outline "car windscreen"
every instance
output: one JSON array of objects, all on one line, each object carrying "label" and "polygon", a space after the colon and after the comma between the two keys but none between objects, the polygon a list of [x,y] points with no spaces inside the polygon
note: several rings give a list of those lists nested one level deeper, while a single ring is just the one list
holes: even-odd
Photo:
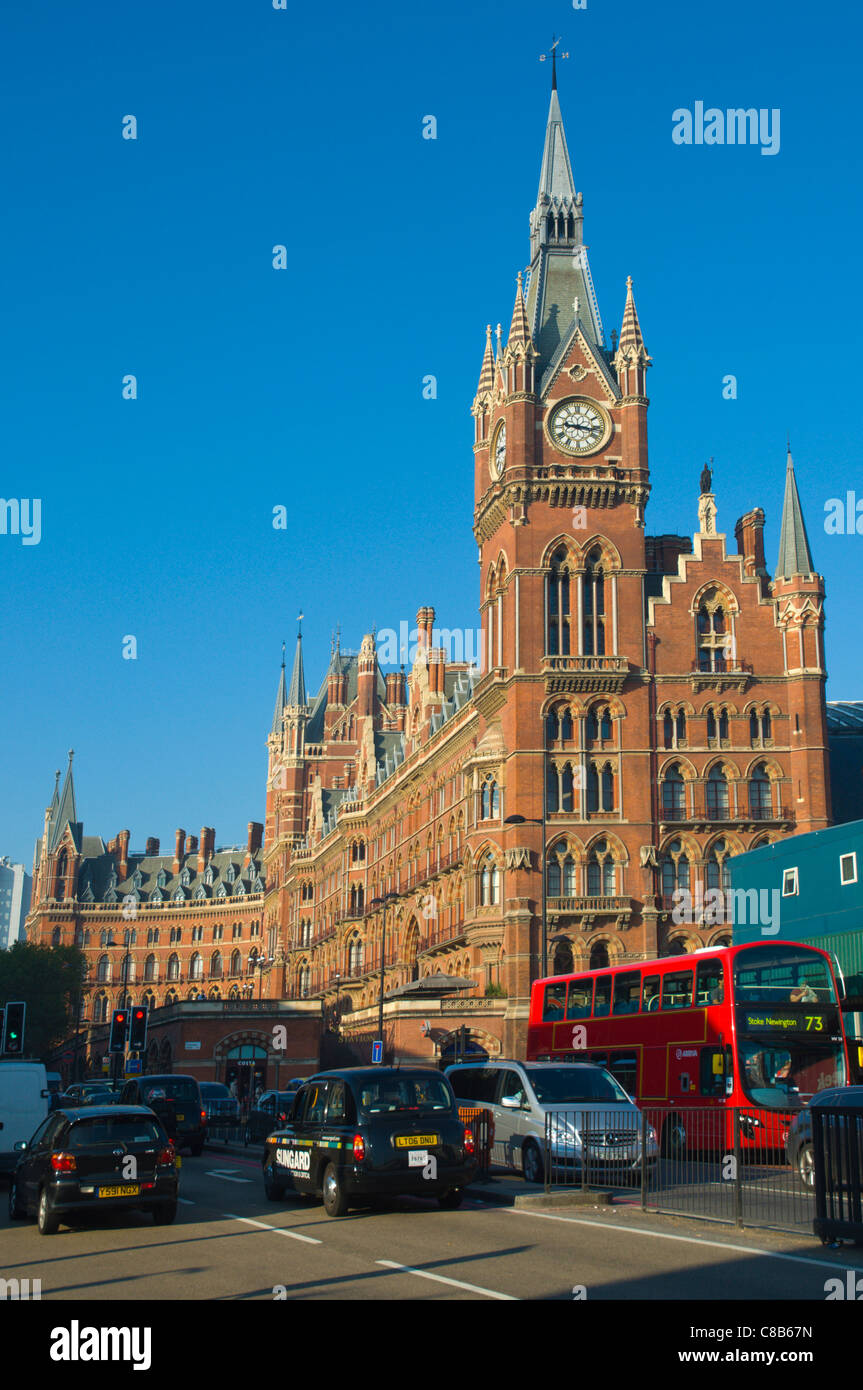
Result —
[{"label": "car windscreen", "polygon": [[229,1091],[227,1087],[219,1083],[207,1083],[199,1083],[201,1095],[206,1099],[220,1099],[229,1098]]},{"label": "car windscreen", "polygon": [[144,1103],[149,1104],[151,1100],[167,1098],[195,1105],[198,1099],[198,1088],[195,1082],[186,1078],[165,1077],[154,1080],[150,1086],[142,1082],[141,1090],[144,1097]]},{"label": "car windscreen", "polygon": [[366,1116],[398,1115],[403,1117],[408,1114],[441,1114],[454,1111],[453,1097],[447,1084],[442,1078],[435,1076],[418,1076],[403,1073],[397,1076],[368,1079],[359,1083],[357,1095],[360,1114]]},{"label": "car windscreen", "polygon": [[620,1103],[631,1104],[630,1098],[613,1077],[602,1068],[574,1067],[563,1066],[556,1068],[524,1068],[539,1103],[554,1105],[585,1102]]},{"label": "car windscreen", "polygon": [[65,1148],[80,1150],[100,1145],[140,1143],[153,1144],[164,1142],[164,1135],[158,1123],[146,1115],[134,1116],[96,1116],[91,1119],[81,1119],[71,1127],[63,1144]]}]

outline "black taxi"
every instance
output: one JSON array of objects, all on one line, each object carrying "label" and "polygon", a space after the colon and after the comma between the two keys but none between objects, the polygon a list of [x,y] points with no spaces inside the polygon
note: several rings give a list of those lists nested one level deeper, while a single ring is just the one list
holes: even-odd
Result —
[{"label": "black taxi", "polygon": [[322,1196],[327,1215],[337,1217],[369,1197],[406,1194],[435,1197],[445,1209],[460,1206],[464,1187],[476,1173],[474,1133],[459,1120],[457,1101],[447,1078],[432,1068],[375,1066],[324,1072],[304,1083],[295,1098],[290,1118],[267,1137],[262,1164],[266,1196],[277,1201],[286,1190]]}]

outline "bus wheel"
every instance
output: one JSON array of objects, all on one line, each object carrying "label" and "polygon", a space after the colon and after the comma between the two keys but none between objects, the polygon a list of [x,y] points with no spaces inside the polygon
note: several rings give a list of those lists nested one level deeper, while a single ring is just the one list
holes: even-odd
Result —
[{"label": "bus wheel", "polygon": [[685,1156],[687,1147],[687,1139],[685,1127],[682,1121],[678,1119],[669,1119],[663,1126],[661,1140],[661,1148],[663,1156],[669,1158],[681,1159]]},{"label": "bus wheel", "polygon": [[542,1155],[535,1141],[528,1141],[522,1148],[522,1170],[525,1181],[538,1184],[543,1182],[544,1176]]}]

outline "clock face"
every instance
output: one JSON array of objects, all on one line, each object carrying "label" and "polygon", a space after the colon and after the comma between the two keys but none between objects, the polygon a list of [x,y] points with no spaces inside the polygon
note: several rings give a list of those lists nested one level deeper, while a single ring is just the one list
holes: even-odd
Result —
[{"label": "clock face", "polygon": [[564,452],[579,455],[592,453],[602,445],[611,431],[607,417],[593,402],[581,399],[569,399],[556,406],[552,412],[547,425],[553,443]]},{"label": "clock face", "polygon": [[506,458],[506,425],[503,421],[498,427],[493,440],[490,461],[490,471],[493,479],[499,479],[504,469]]}]

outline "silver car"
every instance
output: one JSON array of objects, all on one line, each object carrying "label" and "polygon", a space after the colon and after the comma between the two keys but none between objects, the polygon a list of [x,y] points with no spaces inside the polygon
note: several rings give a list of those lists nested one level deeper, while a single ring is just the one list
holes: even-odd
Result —
[{"label": "silver car", "polygon": [[[642,1162],[642,1117],[633,1100],[605,1068],[589,1063],[545,1063],[498,1059],[484,1063],[458,1064],[445,1069],[461,1106],[480,1106],[491,1110],[495,1126],[494,1161],[522,1170],[526,1181],[543,1182],[547,1154],[557,1177],[561,1171],[580,1174],[586,1161],[589,1173],[606,1179],[610,1173],[636,1173]],[[658,1157],[658,1141],[654,1128],[646,1127],[646,1160],[652,1164]]]}]

